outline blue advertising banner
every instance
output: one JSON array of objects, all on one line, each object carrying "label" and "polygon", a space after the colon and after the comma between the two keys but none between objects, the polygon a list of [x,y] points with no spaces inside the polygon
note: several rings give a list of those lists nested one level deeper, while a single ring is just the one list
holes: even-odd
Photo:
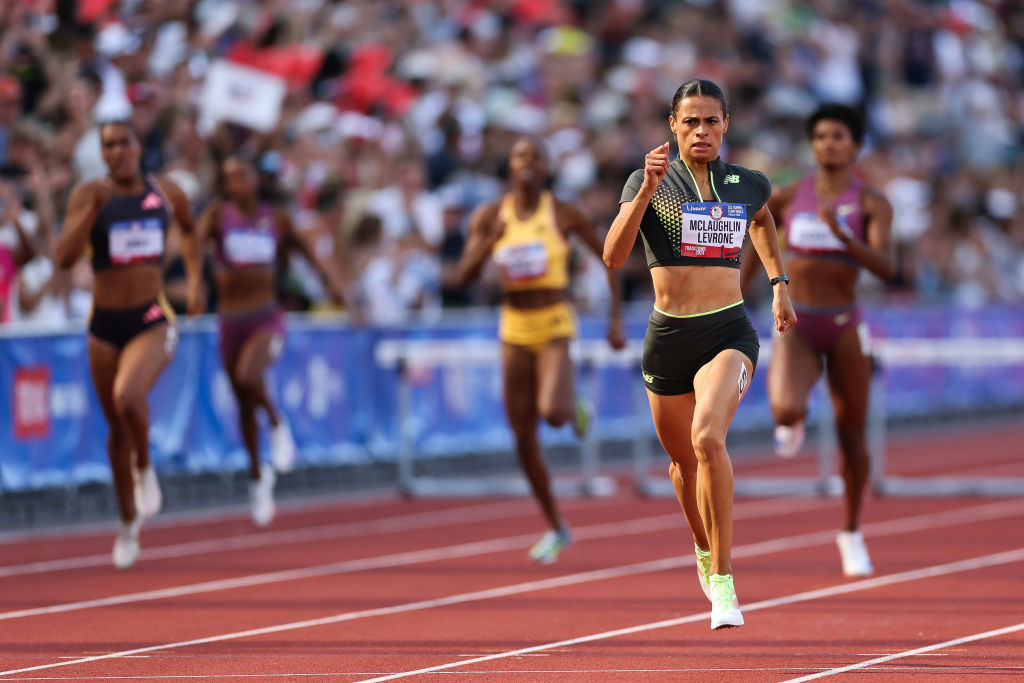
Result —
[{"label": "blue advertising banner", "polygon": [[[419,455],[428,457],[507,450],[513,446],[505,418],[494,312],[479,312],[434,325],[384,329],[360,329],[318,319],[290,318],[284,354],[267,374],[268,389],[292,428],[300,453],[300,464],[336,464],[395,459],[404,428]],[[0,470],[0,491],[18,491],[110,480],[105,447],[107,429],[89,377],[84,331],[78,330],[53,334],[0,336]],[[183,324],[178,352],[151,394],[151,455],[160,473],[219,472],[245,469],[248,461],[239,435],[237,406],[219,357],[216,327],[210,319]],[[1024,405],[1024,362],[910,362],[882,366],[889,418]],[[646,312],[637,310],[627,318],[626,329],[635,353],[628,362],[578,362],[576,388],[595,408],[594,428],[600,438],[631,438],[638,422],[654,433],[639,384],[638,352],[646,327]],[[967,350],[975,339],[1024,339],[1024,311],[1003,306],[953,314],[946,308],[892,307],[868,310],[867,319],[875,339],[961,340]],[[762,356],[751,387],[734,420],[734,431],[771,426],[764,383],[770,348],[770,313],[760,310],[751,314],[762,337]],[[435,356],[402,365],[381,359],[380,348],[395,341],[425,343]],[[581,343],[602,350],[606,322],[602,317],[584,316],[580,321]],[[554,429],[542,424],[541,439],[548,445],[575,441],[570,428]],[[409,391],[398,391],[403,377]]]}]

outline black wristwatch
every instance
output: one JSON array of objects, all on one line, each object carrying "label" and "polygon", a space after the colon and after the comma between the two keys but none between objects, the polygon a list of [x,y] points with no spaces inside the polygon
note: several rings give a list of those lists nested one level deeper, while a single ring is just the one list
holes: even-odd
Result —
[{"label": "black wristwatch", "polygon": [[788,273],[784,273],[774,278],[771,278],[769,282],[771,286],[773,286],[781,282],[786,284],[788,286],[790,281]]}]

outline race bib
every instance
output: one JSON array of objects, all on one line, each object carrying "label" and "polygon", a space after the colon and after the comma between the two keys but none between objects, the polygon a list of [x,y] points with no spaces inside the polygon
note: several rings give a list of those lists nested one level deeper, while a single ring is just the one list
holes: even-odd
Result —
[{"label": "race bib", "polygon": [[225,258],[231,263],[242,265],[265,265],[274,263],[277,252],[277,244],[274,234],[268,231],[248,228],[238,228],[227,231],[224,240]]},{"label": "race bib", "polygon": [[701,202],[683,204],[681,236],[681,255],[686,257],[709,258],[727,258],[739,256],[747,227],[746,208],[745,204]]},{"label": "race bib", "polygon": [[[793,216],[788,229],[787,243],[791,248],[821,251],[847,251],[846,246],[832,233],[827,224],[814,213],[804,212]],[[840,225],[846,225],[844,216],[839,216]]]},{"label": "race bib", "polygon": [[127,265],[139,262],[157,260],[163,255],[164,241],[163,223],[158,217],[147,218],[111,223],[109,230],[109,250],[111,263],[115,265]]},{"label": "race bib", "polygon": [[494,256],[495,263],[500,267],[503,280],[512,282],[540,277],[547,273],[549,260],[547,248],[541,241],[505,247],[497,251]]}]

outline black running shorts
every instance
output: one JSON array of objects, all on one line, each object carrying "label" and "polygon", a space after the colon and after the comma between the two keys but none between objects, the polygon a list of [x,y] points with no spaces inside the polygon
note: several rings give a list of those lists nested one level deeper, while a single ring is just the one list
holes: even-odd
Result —
[{"label": "black running shorts", "polygon": [[89,332],[92,336],[121,350],[134,338],[151,327],[175,321],[173,312],[162,296],[137,307],[126,309],[110,309],[94,306],[89,323]]},{"label": "black running shorts", "polygon": [[756,369],[759,350],[759,338],[741,302],[733,306],[711,313],[689,317],[673,317],[656,310],[651,314],[645,338],[641,366],[646,387],[653,393],[660,395],[683,395],[694,391],[693,379],[699,370],[725,349],[735,349],[745,354]]}]

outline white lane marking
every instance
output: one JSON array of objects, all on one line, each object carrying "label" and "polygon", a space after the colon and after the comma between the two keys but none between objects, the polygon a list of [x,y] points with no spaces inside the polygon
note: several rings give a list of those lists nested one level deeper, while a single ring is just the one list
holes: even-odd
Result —
[{"label": "white lane marking", "polygon": [[[743,612],[755,611],[886,586],[967,571],[1024,561],[1024,547],[1015,550],[888,575],[747,604],[742,607]],[[358,683],[378,683],[480,663],[542,651],[671,627],[709,619],[710,611],[697,614],[598,633],[465,660],[362,680]]]},{"label": "white lane marking", "polygon": [[800,683],[864,668],[902,658],[909,657],[931,652],[937,650],[1024,630],[1024,622],[1015,625],[962,637],[898,653],[888,655],[846,666],[840,667],[793,679],[789,679],[784,683]]},{"label": "white lane marking", "polygon": [[[368,492],[347,493],[341,502],[336,494],[319,494],[300,499],[278,501],[277,520],[306,515],[344,517],[351,510],[364,511],[368,508],[387,506],[391,508],[403,504],[392,489]],[[208,509],[161,512],[159,516],[146,522],[145,529],[204,527],[233,522],[250,522],[248,503],[226,505]],[[0,545],[34,543],[43,539],[53,541],[69,539],[80,540],[99,537],[104,540],[115,530],[116,522],[105,520],[33,529],[0,532]],[[467,511],[495,506],[519,507],[536,514],[536,508],[528,498],[483,503],[467,504],[465,500],[448,501],[453,505],[462,503],[460,509]],[[621,495],[607,498],[569,499],[560,504],[567,510],[622,504]],[[410,516],[431,513],[414,513]]]},{"label": "white lane marking", "polygon": [[[296,569],[284,570],[106,597],[0,613],[0,621],[161,599],[273,583],[312,578],[329,574],[348,573],[473,556],[511,550],[528,546],[536,541],[536,533],[516,536],[337,562]],[[594,539],[631,534],[648,533],[678,528],[682,525],[681,514],[676,513],[629,520],[577,527],[572,531],[578,540]],[[788,514],[825,506],[825,502],[814,500],[791,500],[777,499],[755,503],[734,513],[734,519],[775,514]]]},{"label": "white lane marking", "polygon": [[[278,519],[319,511],[323,514],[389,504],[397,500],[393,489],[363,493],[346,494],[342,503],[336,494],[316,494],[302,499],[284,500],[279,503]],[[110,519],[0,532],[0,545],[38,541],[42,538],[54,540],[59,539],[80,539],[101,536],[106,537],[115,524]],[[164,528],[172,526],[202,526],[249,519],[248,503],[237,503],[209,508],[161,512],[159,516],[147,524],[147,528]]]},{"label": "white lane marking", "polygon": [[[720,672],[791,672],[795,667],[706,667],[647,669],[574,669],[570,670],[546,669],[486,670],[487,675],[509,674],[518,677],[512,680],[520,680],[523,674],[581,674],[614,673],[697,673]],[[266,673],[235,674],[157,675],[147,674],[145,679],[162,680],[193,679],[215,680],[241,678],[268,678]],[[273,679],[307,677],[386,676],[385,672],[326,672],[274,672]],[[942,673],[947,677],[957,674],[975,676],[988,671],[1000,673],[1024,669],[1024,667],[991,665],[975,667],[944,667]],[[43,677],[21,677],[18,681],[140,680],[138,676],[61,676]],[[891,672],[912,672],[920,670],[907,664],[906,666],[880,667],[878,671]],[[450,671],[445,673],[450,675],[479,676],[481,671]]]},{"label": "white lane marking", "polygon": [[[140,561],[173,558],[219,552],[350,537],[412,530],[440,526],[535,515],[535,509],[505,502],[463,507],[354,522],[338,523],[304,528],[256,533],[144,548]],[[0,578],[21,575],[110,565],[110,553],[103,553],[0,567]]]},{"label": "white lane marking", "polygon": [[[694,557],[687,555],[568,575],[444,597],[333,615],[325,617],[258,628],[190,640],[145,647],[119,652],[7,671],[0,671],[0,676],[47,669],[183,647],[219,642],[339,623],[364,618],[390,615],[495,598],[613,578],[673,569],[692,563]],[[740,546],[734,550],[733,556],[757,554],[751,549],[756,546],[764,553],[809,546],[832,539],[834,532],[830,530],[771,540],[750,546]],[[895,578],[937,569],[932,568],[861,581],[797,595],[836,595],[861,589],[850,586],[873,587],[906,580]],[[489,657],[510,656],[555,648],[564,644],[576,644],[575,639]],[[1016,553],[1024,560],[1024,549],[965,561],[950,563],[937,568],[953,567]],[[788,603],[785,597],[776,601],[764,601],[743,607],[747,611]],[[703,612],[686,618],[654,623],[672,625],[707,618],[710,612]],[[647,630],[662,627],[646,625],[632,629]],[[929,517],[924,515],[892,522],[902,522]],[[627,629],[608,633],[613,634],[639,632]],[[998,560],[994,563],[1016,561],[1011,560]]]}]

